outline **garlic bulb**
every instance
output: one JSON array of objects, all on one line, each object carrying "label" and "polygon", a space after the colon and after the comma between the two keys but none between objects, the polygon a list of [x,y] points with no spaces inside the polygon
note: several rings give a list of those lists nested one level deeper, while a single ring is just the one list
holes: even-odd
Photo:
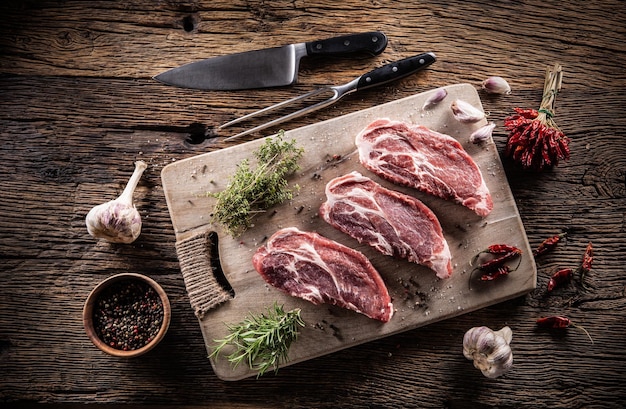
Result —
[{"label": "garlic bulb", "polygon": [[133,193],[144,171],[147,167],[146,163],[142,161],[136,161],[134,172],[121,195],[116,199],[99,205],[92,208],[86,216],[86,224],[89,234],[97,238],[101,238],[113,243],[131,243],[136,240],[140,234],[142,225],[141,218],[139,213],[133,204]]},{"label": "garlic bulb", "polygon": [[472,123],[477,122],[485,118],[484,112],[465,101],[458,99],[453,101],[451,105],[451,109],[454,115],[455,119],[461,122],[466,123]]},{"label": "garlic bulb", "polygon": [[482,326],[472,328],[465,333],[463,341],[463,353],[466,358],[474,361],[474,366],[482,372],[487,378],[496,378],[509,370],[512,366],[513,360],[513,356],[509,345],[512,339],[512,331],[507,325],[498,331],[492,331],[489,327]]},{"label": "garlic bulb", "polygon": [[479,128],[471,134],[469,138],[470,142],[476,144],[487,140],[492,137],[492,134],[495,127],[496,126],[494,122],[492,122]]},{"label": "garlic bulb", "polygon": [[511,88],[507,81],[501,77],[497,76],[493,76],[488,78],[482,82],[482,87],[487,93],[496,94],[511,94]]}]

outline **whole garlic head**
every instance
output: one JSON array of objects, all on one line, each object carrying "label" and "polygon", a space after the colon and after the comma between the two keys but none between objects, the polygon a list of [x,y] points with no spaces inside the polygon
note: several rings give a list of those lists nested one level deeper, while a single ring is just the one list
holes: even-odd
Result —
[{"label": "whole garlic head", "polygon": [[471,328],[465,333],[463,341],[463,354],[469,360],[473,360],[474,366],[482,372],[485,377],[492,378],[496,378],[507,372],[512,367],[513,357],[511,349],[509,345],[512,339],[512,331],[507,325],[498,331],[494,331],[485,326]]},{"label": "whole garlic head", "polygon": [[135,241],[140,234],[142,225],[140,214],[135,207],[132,200],[134,191],[144,171],[147,167],[146,163],[142,161],[136,161],[134,172],[121,195],[116,199],[99,205],[92,208],[86,216],[86,224],[89,234],[96,238],[100,238],[113,243],[131,243]]}]

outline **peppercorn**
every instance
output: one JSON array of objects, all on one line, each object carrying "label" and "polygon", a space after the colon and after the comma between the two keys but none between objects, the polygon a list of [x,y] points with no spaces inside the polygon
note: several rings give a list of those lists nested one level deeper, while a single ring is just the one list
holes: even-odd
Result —
[{"label": "peppercorn", "polygon": [[100,293],[95,303],[93,316],[94,328],[99,338],[113,348],[126,351],[139,349],[143,347],[156,337],[162,325],[164,316],[163,305],[157,292],[148,284],[138,280],[129,279],[115,283]]}]

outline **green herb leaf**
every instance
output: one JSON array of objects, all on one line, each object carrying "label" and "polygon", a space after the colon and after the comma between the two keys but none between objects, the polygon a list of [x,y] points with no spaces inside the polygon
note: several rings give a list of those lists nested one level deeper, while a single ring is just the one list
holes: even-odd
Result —
[{"label": "green herb leaf", "polygon": [[298,161],[304,152],[302,148],[296,147],[295,140],[283,141],[284,131],[281,130],[276,137],[268,139],[253,153],[258,163],[255,169],[251,169],[248,160],[244,160],[239,164],[225,191],[209,195],[217,198],[212,217],[213,221],[223,224],[229,233],[234,237],[238,236],[251,226],[253,216],[269,208],[293,197],[293,193],[289,187],[286,177],[299,169]]},{"label": "green herb leaf", "polygon": [[299,327],[304,327],[305,323],[301,317],[301,309],[296,309],[285,312],[284,307],[275,303],[273,307],[267,309],[267,314],[253,315],[234,325],[226,325],[231,334],[220,340],[214,340],[216,346],[209,358],[218,356],[228,344],[236,349],[226,357],[234,367],[245,361],[250,369],[257,370],[259,377],[272,367],[277,373],[280,362],[288,362],[288,352],[292,342],[297,339]]}]

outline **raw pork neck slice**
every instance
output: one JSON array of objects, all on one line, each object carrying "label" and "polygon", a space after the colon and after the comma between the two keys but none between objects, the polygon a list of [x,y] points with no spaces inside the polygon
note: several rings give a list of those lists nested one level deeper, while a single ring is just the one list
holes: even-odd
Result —
[{"label": "raw pork neck slice", "polygon": [[320,206],[319,215],[331,225],[354,238],[361,243],[366,243],[386,255],[402,258],[428,267],[435,271],[440,278],[449,278],[452,272],[450,251],[437,218],[431,210],[416,198],[385,188],[357,172],[353,172],[331,180],[326,186],[327,201]]},{"label": "raw pork neck slice", "polygon": [[412,126],[406,123],[380,118],[369,125],[357,135],[356,140],[360,161],[364,167],[380,176],[397,184],[412,187],[447,200],[452,200],[467,207],[483,217],[489,214],[493,207],[492,199],[479,168],[459,143],[451,136],[433,131],[423,126]]},{"label": "raw pork neck slice", "polygon": [[269,284],[290,295],[301,298],[316,304],[326,303],[335,305],[361,313],[371,318],[387,323],[393,315],[393,306],[386,287],[381,277],[369,261],[362,253],[314,233],[301,231],[293,227],[278,230],[264,246],[258,249],[252,259],[254,267]]}]

